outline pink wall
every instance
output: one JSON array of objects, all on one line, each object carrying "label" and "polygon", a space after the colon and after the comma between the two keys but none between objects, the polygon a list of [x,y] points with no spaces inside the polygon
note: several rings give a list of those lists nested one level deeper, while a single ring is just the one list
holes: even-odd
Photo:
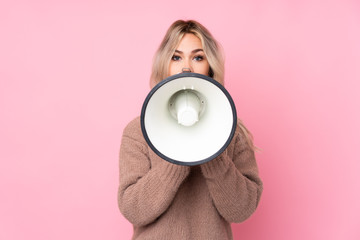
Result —
[{"label": "pink wall", "polygon": [[129,239],[133,228],[118,212],[116,200],[118,173],[117,158],[122,130],[127,122],[140,113],[141,104],[149,90],[148,81],[152,56],[168,26],[178,18],[197,19],[210,29],[222,44],[226,53],[226,86],[236,102],[238,113],[253,133],[257,144],[262,150],[257,156],[265,190],[258,210],[248,221],[233,226],[235,239],[274,239],[278,240],[317,239],[360,239],[360,176],[360,142],[357,138],[360,133],[360,5],[358,1],[213,1],[201,1],[185,0],[176,4],[169,1],[30,1],[14,1],[0,2],[0,239],[9,240],[32,239]]}]

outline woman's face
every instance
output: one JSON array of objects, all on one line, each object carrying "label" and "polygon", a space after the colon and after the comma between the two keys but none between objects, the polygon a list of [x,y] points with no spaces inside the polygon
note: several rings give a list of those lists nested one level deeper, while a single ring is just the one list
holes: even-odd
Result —
[{"label": "woman's face", "polygon": [[183,68],[194,73],[202,74],[208,76],[209,70],[209,64],[204,52],[202,44],[200,39],[193,34],[187,32],[183,37],[179,43],[170,62],[169,69],[169,76],[183,72]]}]

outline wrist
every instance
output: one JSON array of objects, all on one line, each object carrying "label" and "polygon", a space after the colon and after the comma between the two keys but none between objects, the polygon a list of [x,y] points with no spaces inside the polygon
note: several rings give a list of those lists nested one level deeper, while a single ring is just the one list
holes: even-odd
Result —
[{"label": "wrist", "polygon": [[188,166],[184,166],[171,163],[165,160],[161,160],[164,162],[158,164],[157,167],[158,167],[157,171],[159,172],[159,177],[160,175],[161,180],[166,181],[181,181],[185,179],[188,175],[190,171],[190,167]]},{"label": "wrist", "polygon": [[208,162],[201,165],[201,169],[204,176],[212,176],[216,175],[220,173],[226,172],[229,167],[230,163],[230,159],[225,155],[223,154]]}]

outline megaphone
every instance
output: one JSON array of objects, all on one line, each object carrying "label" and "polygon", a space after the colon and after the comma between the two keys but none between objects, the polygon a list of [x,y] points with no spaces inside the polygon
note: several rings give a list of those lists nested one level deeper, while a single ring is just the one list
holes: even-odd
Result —
[{"label": "megaphone", "polygon": [[141,112],[141,129],[145,139],[152,150],[159,156],[165,160],[174,164],[192,166],[202,164],[215,158],[223,152],[230,143],[234,135],[237,123],[237,117],[235,105],[228,91],[217,81],[207,76],[200,74],[188,72],[183,72],[169,77],[163,80],[154,87],[147,96],[143,104]]}]

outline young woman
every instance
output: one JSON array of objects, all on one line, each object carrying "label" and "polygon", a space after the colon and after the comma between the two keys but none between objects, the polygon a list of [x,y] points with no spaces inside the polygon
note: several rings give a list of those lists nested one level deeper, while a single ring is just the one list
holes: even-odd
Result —
[{"label": "young woman", "polygon": [[[121,213],[134,225],[133,239],[171,239],[224,240],[233,238],[230,223],[235,222],[241,222],[247,219],[256,209],[262,192],[262,183],[259,177],[251,135],[240,121],[232,141],[225,151],[215,159],[198,166],[185,166],[169,163],[155,154],[147,144],[142,134],[140,124],[140,118],[137,117],[127,125],[123,132],[120,153],[119,167],[120,171],[120,181],[118,193],[118,202]],[[178,20],[171,25],[155,55],[150,83],[151,88],[167,77],[185,71],[189,71],[209,76],[224,85],[224,61],[218,44],[206,28],[196,21],[186,21]]]}]

